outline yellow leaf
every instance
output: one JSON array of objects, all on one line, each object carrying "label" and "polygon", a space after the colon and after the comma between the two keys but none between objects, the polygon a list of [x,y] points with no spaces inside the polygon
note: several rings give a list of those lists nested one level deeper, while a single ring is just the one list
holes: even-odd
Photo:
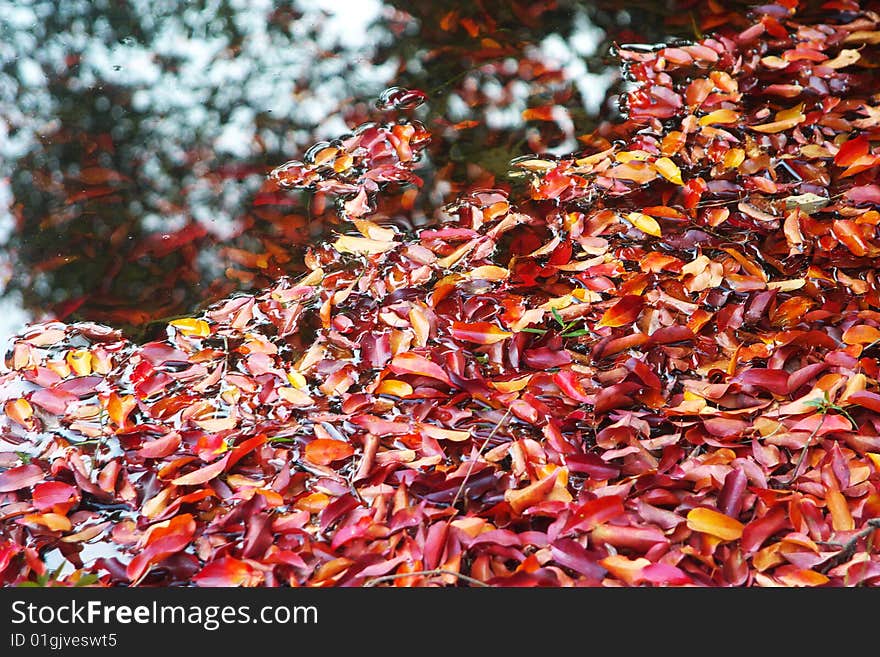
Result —
[{"label": "yellow leaf", "polygon": [[782,110],[776,113],[774,122],[753,126],[749,126],[752,130],[764,133],[777,133],[792,128],[807,119],[803,113],[804,104],[802,103],[792,108]]},{"label": "yellow leaf", "polygon": [[305,376],[299,372],[294,370],[291,370],[287,372],[286,376],[290,384],[294,387],[298,389],[302,389],[306,388],[307,382]]},{"label": "yellow leaf", "polygon": [[646,151],[636,150],[634,151],[625,151],[617,153],[615,157],[618,162],[625,163],[633,161],[644,161],[648,159],[649,155]]},{"label": "yellow leaf", "polygon": [[711,535],[726,541],[738,540],[742,535],[744,526],[737,520],[719,512],[711,509],[699,507],[691,510],[687,516],[687,525],[691,530]]},{"label": "yellow leaf", "polygon": [[680,168],[668,157],[661,157],[654,162],[654,168],[665,178],[671,182],[678,185],[683,185],[683,182]]},{"label": "yellow leaf", "polygon": [[723,161],[724,166],[729,169],[733,169],[739,167],[745,159],[745,151],[741,148],[731,148],[724,154]]},{"label": "yellow leaf", "polygon": [[392,379],[385,379],[379,384],[375,390],[375,394],[385,394],[402,398],[408,397],[413,393],[413,389],[411,385],[403,381]]},{"label": "yellow leaf", "polygon": [[366,238],[386,242],[392,241],[397,236],[393,229],[381,226],[372,221],[364,219],[354,219],[353,222],[358,231]]},{"label": "yellow leaf", "polygon": [[656,237],[661,237],[662,233],[661,229],[657,221],[652,216],[637,212],[631,212],[624,216],[626,220],[638,229],[647,234]]},{"label": "yellow leaf", "polygon": [[525,388],[530,382],[532,375],[528,375],[507,381],[490,381],[489,385],[503,393],[516,392]]},{"label": "yellow leaf", "polygon": [[816,144],[806,144],[800,148],[800,154],[805,157],[812,158],[828,158],[834,155],[824,147]]},{"label": "yellow leaf", "polygon": [[854,49],[844,49],[833,59],[823,62],[822,66],[834,69],[844,68],[853,64],[861,58],[861,55],[859,51]]},{"label": "yellow leaf", "polygon": [[169,322],[170,325],[176,328],[183,334],[189,336],[202,337],[206,337],[210,335],[210,328],[207,322],[203,320],[194,318],[183,318]]},{"label": "yellow leaf", "polygon": [[467,278],[474,280],[498,281],[507,279],[510,273],[508,269],[493,265],[487,265],[483,266],[477,267],[466,274]]},{"label": "yellow leaf", "polygon": [[67,355],[65,360],[70,367],[77,376],[85,376],[91,374],[92,370],[91,363],[91,353],[86,350],[71,350]]},{"label": "yellow leaf", "polygon": [[806,284],[806,280],[802,278],[792,279],[780,281],[771,281],[766,284],[767,289],[774,289],[783,292],[787,292],[799,289]]},{"label": "yellow leaf", "polygon": [[364,254],[369,255],[382,253],[391,249],[398,243],[394,241],[379,240],[368,238],[344,235],[338,238],[333,244],[333,248],[342,253]]},{"label": "yellow leaf", "polygon": [[715,124],[729,124],[734,123],[740,119],[738,112],[728,109],[719,109],[721,110],[716,110],[700,118],[698,122],[700,126],[703,126]]}]

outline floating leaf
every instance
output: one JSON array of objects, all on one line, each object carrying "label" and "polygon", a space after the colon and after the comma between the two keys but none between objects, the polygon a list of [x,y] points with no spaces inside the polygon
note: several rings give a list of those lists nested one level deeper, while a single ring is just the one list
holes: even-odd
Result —
[{"label": "floating leaf", "polygon": [[328,465],[336,461],[344,459],[353,455],[355,450],[353,446],[347,442],[331,439],[326,439],[318,438],[308,443],[305,448],[305,455],[308,460],[319,465]]},{"label": "floating leaf", "polygon": [[630,324],[636,320],[640,314],[645,304],[643,297],[636,295],[625,295],[610,308],[606,310],[601,319],[596,326],[618,327]]},{"label": "floating leaf", "polygon": [[178,486],[189,486],[203,484],[215,478],[225,470],[230,455],[227,454],[211,464],[182,476],[175,478],[172,483]]},{"label": "floating leaf", "polygon": [[201,319],[191,318],[181,318],[169,322],[170,325],[178,329],[184,335],[194,337],[206,337],[211,334],[210,327],[207,322]]},{"label": "floating leaf", "polygon": [[44,480],[45,474],[39,466],[33,464],[29,464],[8,469],[0,473],[0,493],[10,492],[30,487]]},{"label": "floating leaf", "polygon": [[457,322],[453,322],[450,332],[452,336],[457,339],[480,344],[493,344],[505,340],[514,335],[489,322],[475,322],[471,323]]},{"label": "floating leaf", "polygon": [[388,367],[396,374],[408,374],[424,376],[436,379],[448,384],[450,383],[448,376],[440,366],[425,358],[411,352],[396,355],[393,359]]},{"label": "floating leaf", "polygon": [[683,185],[681,170],[669,157],[661,157],[654,162],[654,167],[663,177],[677,185]]},{"label": "floating leaf", "polygon": [[390,240],[378,240],[369,238],[343,235],[338,238],[333,244],[333,248],[342,253],[348,253],[366,255],[371,255],[383,253],[395,247],[397,242]]},{"label": "floating leaf", "polygon": [[623,216],[627,221],[646,234],[656,237],[662,237],[662,231],[657,221],[651,216],[638,212],[632,212]]}]

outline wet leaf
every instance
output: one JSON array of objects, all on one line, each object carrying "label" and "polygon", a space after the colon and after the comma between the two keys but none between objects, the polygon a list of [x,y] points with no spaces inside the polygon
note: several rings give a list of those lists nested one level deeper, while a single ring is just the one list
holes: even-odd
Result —
[{"label": "wet leaf", "polygon": [[305,448],[305,455],[308,460],[319,465],[328,465],[336,461],[347,458],[354,454],[354,449],[349,443],[338,440],[330,439],[323,439],[319,438],[308,443]]},{"label": "wet leaf", "polygon": [[0,473],[0,493],[10,492],[29,487],[41,482],[44,478],[45,474],[41,468],[36,465],[31,464],[10,468]]},{"label": "wet leaf", "polygon": [[451,335],[457,339],[480,344],[493,344],[505,340],[515,334],[504,330],[494,324],[487,322],[476,322],[472,323],[456,322],[452,322]]},{"label": "wet leaf", "polygon": [[263,580],[263,573],[248,562],[226,556],[209,563],[192,578],[194,584],[201,587],[252,587],[259,586]]},{"label": "wet leaf", "polygon": [[635,227],[647,234],[656,237],[662,237],[662,231],[656,220],[652,216],[637,212],[632,212],[624,215],[624,218]]},{"label": "wet leaf", "polygon": [[644,307],[644,301],[643,297],[636,295],[627,295],[623,297],[604,313],[597,326],[619,327],[630,324],[636,320]]}]

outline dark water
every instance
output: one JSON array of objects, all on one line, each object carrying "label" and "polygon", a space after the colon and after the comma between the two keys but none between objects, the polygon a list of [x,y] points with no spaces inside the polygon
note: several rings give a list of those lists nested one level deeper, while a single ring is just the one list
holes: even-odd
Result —
[{"label": "dark water", "polygon": [[[259,195],[266,172],[303,152],[313,141],[338,136],[365,121],[398,119],[377,109],[375,99],[391,84],[423,90],[429,98],[414,114],[435,136],[419,172],[426,184],[407,206],[388,211],[382,219],[406,229],[430,223],[442,205],[470,186],[509,186],[506,173],[510,159],[534,152],[564,153],[578,149],[578,136],[595,128],[600,118],[613,119],[621,80],[608,52],[613,41],[657,41],[669,32],[664,2],[381,2],[377,0],[302,0],[290,3],[249,0],[126,2],[113,0],[0,0],[0,339],[31,322],[51,318],[95,321],[121,327],[136,338],[170,317],[187,314],[236,291],[260,288],[279,275],[299,272],[304,247],[333,231],[333,212],[310,194]],[[523,110],[552,104],[564,109],[551,121],[523,121]]]}]

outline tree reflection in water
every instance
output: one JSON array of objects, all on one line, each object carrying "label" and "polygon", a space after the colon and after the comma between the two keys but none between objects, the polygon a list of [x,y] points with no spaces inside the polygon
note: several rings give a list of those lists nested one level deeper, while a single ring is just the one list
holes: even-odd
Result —
[{"label": "tree reflection in water", "polygon": [[[279,275],[300,272],[303,246],[333,232],[340,224],[333,204],[316,194],[261,191],[266,173],[319,139],[338,135],[367,120],[392,121],[404,110],[381,111],[373,102],[390,84],[424,90],[429,102],[407,113],[424,122],[435,138],[419,171],[426,189],[419,195],[403,190],[372,219],[408,229],[432,222],[439,207],[467,188],[512,185],[506,176],[509,160],[525,153],[558,153],[578,149],[578,136],[594,128],[599,114],[612,117],[619,81],[605,56],[612,41],[653,40],[663,37],[658,1],[645,4],[656,11],[616,11],[612,2],[481,2],[381,3],[374,0],[278,3],[228,0],[194,3],[177,0],[155,3],[98,1],[0,0],[0,203],[0,239],[6,239],[0,262],[5,283],[0,334],[9,335],[27,321],[52,318],[95,321],[125,328],[134,337],[148,335],[162,320],[191,311],[230,293],[264,286]],[[558,106],[548,122],[539,108]],[[527,122],[522,117],[527,108],[538,108]]]}]

